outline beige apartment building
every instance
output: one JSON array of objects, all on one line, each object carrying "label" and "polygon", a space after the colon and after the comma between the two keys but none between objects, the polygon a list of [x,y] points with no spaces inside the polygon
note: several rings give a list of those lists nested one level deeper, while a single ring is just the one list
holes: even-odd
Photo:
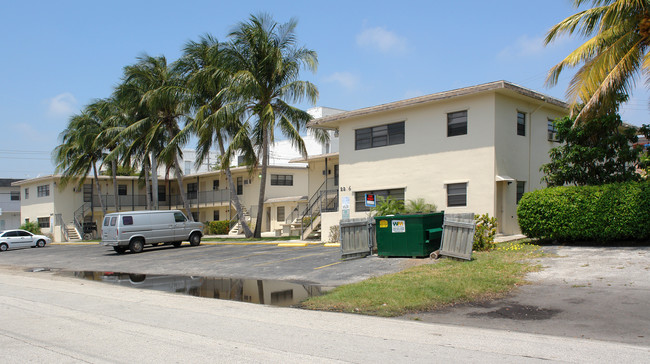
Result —
[{"label": "beige apartment building", "polygon": [[[20,221],[38,221],[43,233],[52,234],[54,241],[63,241],[80,239],[92,226],[100,227],[103,215],[100,203],[100,197],[108,213],[117,211],[116,201],[121,211],[136,210],[144,210],[146,206],[145,186],[136,176],[117,176],[118,193],[116,199],[112,178],[108,176],[99,176],[101,195],[98,195],[94,178],[88,177],[81,188],[77,188],[71,183],[62,188],[60,175],[50,175],[42,177],[13,182],[14,188],[18,187],[22,196],[20,203]],[[291,212],[301,203],[305,204],[308,197],[308,179],[307,166],[269,166],[265,196],[265,204],[262,231],[280,231],[289,220]],[[230,191],[225,173],[218,171],[187,174],[183,179],[183,186],[190,204],[190,209],[194,219],[203,222],[235,219],[236,211],[230,200]],[[245,218],[253,225],[256,220],[260,181],[259,169],[250,173],[246,167],[236,167],[231,169],[236,192],[245,211]],[[177,181],[159,176],[159,209],[183,209]],[[234,225],[233,233],[239,232],[238,226]],[[96,236],[99,230],[87,237]]]},{"label": "beige apartment building", "polygon": [[337,207],[332,211],[324,210],[318,218],[324,237],[331,226],[343,219],[369,216],[369,208],[365,206],[365,193],[408,201],[422,198],[448,213],[472,212],[479,214],[487,213],[498,218],[500,234],[519,233],[516,211],[517,204],[523,193],[543,187],[540,166],[549,161],[548,151],[557,144],[554,140],[555,133],[551,121],[568,114],[568,105],[562,101],[505,81],[498,81],[409,99],[317,118],[310,123],[309,127],[336,130],[339,137],[339,153],[327,156],[315,156],[306,160],[309,164],[309,200],[321,188],[325,175],[336,174]]}]

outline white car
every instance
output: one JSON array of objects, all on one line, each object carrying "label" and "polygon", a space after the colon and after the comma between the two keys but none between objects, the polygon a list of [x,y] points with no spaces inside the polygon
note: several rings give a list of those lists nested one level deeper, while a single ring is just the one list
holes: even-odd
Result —
[{"label": "white car", "polygon": [[0,231],[0,253],[11,248],[30,247],[43,247],[47,244],[51,243],[51,239],[49,237],[41,235],[36,235],[28,231],[19,229]]}]

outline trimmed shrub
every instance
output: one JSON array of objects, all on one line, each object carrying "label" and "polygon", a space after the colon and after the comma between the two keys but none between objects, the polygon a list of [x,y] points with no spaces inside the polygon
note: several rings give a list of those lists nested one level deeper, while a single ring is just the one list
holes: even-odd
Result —
[{"label": "trimmed shrub", "polygon": [[599,243],[630,240],[646,240],[650,238],[650,181],[607,184],[599,186],[567,186],[548,188],[527,193],[520,200],[517,213],[521,230],[527,237],[564,241],[589,241]]},{"label": "trimmed shrub", "polygon": [[229,220],[225,220],[223,221],[212,221],[208,223],[207,222],[208,230],[208,234],[213,235],[219,235],[228,234],[231,221]]}]

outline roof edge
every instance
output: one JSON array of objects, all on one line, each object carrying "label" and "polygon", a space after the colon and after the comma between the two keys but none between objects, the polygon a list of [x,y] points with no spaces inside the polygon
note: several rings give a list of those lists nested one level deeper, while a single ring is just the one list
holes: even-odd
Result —
[{"label": "roof edge", "polygon": [[385,111],[394,110],[437,101],[463,96],[471,95],[491,91],[495,91],[505,89],[513,91],[525,96],[563,108],[568,109],[569,105],[566,102],[504,80],[472,86],[411,98],[350,111],[315,119],[308,123],[308,127],[326,127],[325,124],[354,117],[364,116]]}]

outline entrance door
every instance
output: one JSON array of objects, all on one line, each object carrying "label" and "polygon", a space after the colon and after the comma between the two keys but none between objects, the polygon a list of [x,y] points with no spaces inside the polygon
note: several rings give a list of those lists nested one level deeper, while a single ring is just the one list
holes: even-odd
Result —
[{"label": "entrance door", "polygon": [[271,231],[271,207],[267,207],[266,210],[266,231]]},{"label": "entrance door", "polygon": [[504,209],[505,203],[504,203],[506,184],[505,182],[497,182],[496,185],[497,194],[496,195],[496,215],[498,223],[498,233],[504,233],[505,214]]}]

